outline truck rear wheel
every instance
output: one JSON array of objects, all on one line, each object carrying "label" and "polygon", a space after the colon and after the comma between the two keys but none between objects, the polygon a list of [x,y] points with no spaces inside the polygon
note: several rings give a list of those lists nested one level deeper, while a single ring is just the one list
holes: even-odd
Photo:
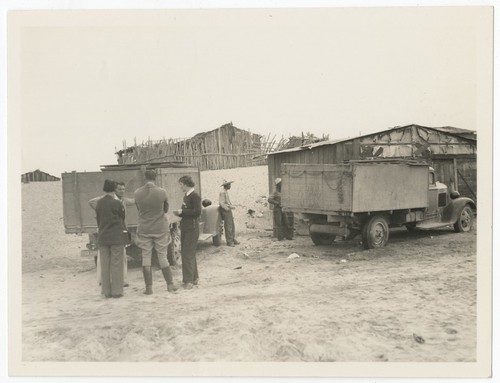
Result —
[{"label": "truck rear wheel", "polygon": [[214,246],[220,246],[221,244],[221,238],[220,234],[219,234],[212,236],[212,241]]},{"label": "truck rear wheel", "polygon": [[472,210],[469,205],[465,205],[462,209],[456,222],[454,225],[454,228],[455,232],[469,232],[471,229],[473,221],[474,216]]},{"label": "truck rear wheel", "polygon": [[367,221],[363,227],[362,234],[362,239],[363,245],[365,249],[370,249],[383,247],[387,243],[389,234],[389,229],[387,220],[384,216],[380,215],[375,215],[368,221]]},{"label": "truck rear wheel", "polygon": [[335,235],[330,234],[326,233],[318,233],[310,232],[310,236],[313,242],[316,246],[327,246],[332,245],[335,239]]}]

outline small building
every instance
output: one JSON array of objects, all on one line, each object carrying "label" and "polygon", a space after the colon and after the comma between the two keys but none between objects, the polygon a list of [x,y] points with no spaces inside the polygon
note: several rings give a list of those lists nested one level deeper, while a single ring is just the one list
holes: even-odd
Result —
[{"label": "small building", "polygon": [[128,147],[116,152],[118,164],[150,163],[163,162],[182,162],[203,170],[212,170],[261,165],[266,165],[266,157],[262,156],[263,152],[262,136],[237,128],[232,123],[228,123],[212,131],[200,133],[191,138],[185,139],[166,139],[155,141],[149,141],[145,143]]},{"label": "small building", "polygon": [[452,127],[426,127],[414,124],[406,126],[398,127],[354,138],[322,142],[270,153],[268,159],[269,191],[274,188],[274,179],[280,175],[281,163],[292,163],[333,164],[351,160],[393,159],[411,159],[424,160],[435,169],[437,180],[445,184],[452,190],[456,190],[462,195],[476,200],[477,177],[476,173],[477,147],[476,132]]},{"label": "small building", "polygon": [[21,175],[21,179],[22,183],[39,182],[43,182],[60,181],[60,178],[58,177],[53,176],[38,169],[37,170],[23,174]]}]

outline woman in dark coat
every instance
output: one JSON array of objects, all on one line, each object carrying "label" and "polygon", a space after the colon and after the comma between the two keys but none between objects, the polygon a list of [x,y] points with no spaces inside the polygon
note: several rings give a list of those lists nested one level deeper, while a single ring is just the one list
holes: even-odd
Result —
[{"label": "woman in dark coat", "polygon": [[96,209],[96,214],[98,229],[98,243],[100,256],[101,272],[101,292],[107,298],[120,298],[123,294],[123,266],[124,248],[128,238],[125,223],[125,211],[121,202],[115,198],[114,192],[116,183],[111,180],[105,180],[103,190],[106,194],[97,202]]},{"label": "woman in dark coat", "polygon": [[182,208],[173,213],[182,218],[180,223],[181,237],[181,252],[183,279],[183,287],[186,289],[192,289],[193,285],[197,285],[199,280],[196,258],[196,251],[199,234],[199,218],[201,214],[201,197],[195,192],[194,188],[195,184],[190,176],[184,176],[179,179],[179,183],[181,188],[185,194]]}]

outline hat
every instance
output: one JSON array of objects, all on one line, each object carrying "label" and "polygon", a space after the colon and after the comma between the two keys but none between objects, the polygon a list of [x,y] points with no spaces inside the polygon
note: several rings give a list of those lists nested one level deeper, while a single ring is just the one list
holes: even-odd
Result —
[{"label": "hat", "polygon": [[277,185],[281,183],[282,181],[282,179],[278,177],[278,178],[275,179],[275,185]]},{"label": "hat", "polygon": [[223,182],[221,186],[224,186],[232,183],[235,181],[231,181],[223,180]]}]

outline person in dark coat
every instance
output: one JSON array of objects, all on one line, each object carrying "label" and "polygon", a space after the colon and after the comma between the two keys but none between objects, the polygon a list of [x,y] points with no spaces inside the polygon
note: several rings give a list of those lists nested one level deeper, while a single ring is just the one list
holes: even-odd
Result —
[{"label": "person in dark coat", "polygon": [[194,189],[195,184],[190,176],[184,176],[179,179],[179,183],[181,188],[185,194],[183,201],[182,208],[173,212],[174,214],[182,218],[180,223],[181,237],[181,253],[183,280],[183,287],[186,289],[192,289],[193,285],[197,285],[199,278],[196,257],[196,251],[199,234],[199,218],[201,214],[201,197]]},{"label": "person in dark coat", "polygon": [[98,228],[98,243],[100,255],[101,275],[101,292],[107,298],[111,297],[116,298],[123,296],[123,266],[124,248],[128,239],[128,233],[125,224],[125,211],[121,202],[115,198],[114,192],[116,185],[114,181],[107,179],[104,183],[103,190],[106,194],[97,202],[96,209],[96,216]]},{"label": "person in dark coat", "polygon": [[282,212],[281,199],[281,178],[276,178],[275,182],[276,188],[273,194],[268,198],[268,202],[273,205],[273,224],[277,238],[280,242],[285,238],[289,240],[293,240],[293,228],[290,227],[289,220],[286,212]]}]

